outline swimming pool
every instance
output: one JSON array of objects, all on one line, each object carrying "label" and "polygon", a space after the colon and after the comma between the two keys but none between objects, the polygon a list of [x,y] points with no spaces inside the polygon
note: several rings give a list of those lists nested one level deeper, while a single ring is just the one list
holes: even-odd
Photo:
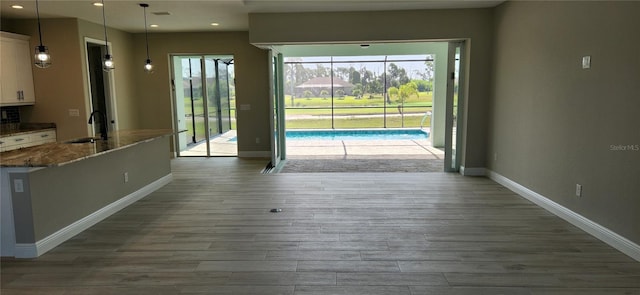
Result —
[{"label": "swimming pool", "polygon": [[[421,140],[428,139],[429,135],[429,132],[418,129],[382,129],[352,130],[346,129],[344,130],[292,130],[286,131],[286,140]],[[233,137],[228,140],[230,142],[236,142],[238,137]]]},{"label": "swimming pool", "polygon": [[286,139],[289,140],[423,140],[428,138],[429,134],[428,132],[418,129],[374,129],[370,130],[290,130],[286,131]]}]

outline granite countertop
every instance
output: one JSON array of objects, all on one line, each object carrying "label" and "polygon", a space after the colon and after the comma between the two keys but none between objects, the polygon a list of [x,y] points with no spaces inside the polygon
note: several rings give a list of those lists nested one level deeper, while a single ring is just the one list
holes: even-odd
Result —
[{"label": "granite countertop", "polygon": [[62,142],[54,143],[49,143],[0,153],[0,167],[53,167],[60,166],[88,158],[128,147],[137,144],[150,141],[161,137],[173,135],[173,130],[169,129],[151,129],[149,130],[123,130],[110,132],[108,141],[98,140],[94,143],[66,143]]},{"label": "granite countertop", "polygon": [[0,137],[10,136],[20,134],[40,131],[48,129],[56,129],[56,123],[4,123],[0,125]]}]

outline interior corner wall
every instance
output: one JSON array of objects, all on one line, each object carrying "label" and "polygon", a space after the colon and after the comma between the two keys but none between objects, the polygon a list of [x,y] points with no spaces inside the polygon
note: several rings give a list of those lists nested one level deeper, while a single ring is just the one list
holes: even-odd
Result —
[{"label": "interior corner wall", "polygon": [[[572,2],[509,1],[498,7],[495,14],[495,37],[492,87],[491,114],[487,159],[490,169],[619,234],[640,245],[640,180],[640,124],[638,120],[640,81],[640,3],[616,1]],[[582,69],[582,56],[591,56],[592,65],[590,69]],[[576,184],[582,184],[582,197],[575,197]]]},{"label": "interior corner wall", "polygon": [[[136,102],[142,128],[173,128],[173,119],[170,58],[170,54],[199,55],[234,55],[236,98],[237,109],[241,105],[247,105],[249,109],[237,111],[238,152],[270,152],[269,105],[269,83],[268,79],[269,63],[267,52],[254,46],[249,43],[248,32],[199,32],[197,33],[149,33],[149,40],[150,57],[154,65],[154,74],[144,74],[143,67],[146,56],[144,34],[135,34],[135,64],[137,92]],[[256,138],[260,139],[260,143],[256,143]]]},{"label": "interior corner wall", "polygon": [[436,10],[343,12],[285,13],[255,13],[249,15],[250,43],[258,45],[305,43],[384,42],[402,42],[436,40],[470,40],[469,90],[466,103],[468,109],[465,133],[468,137],[463,142],[467,147],[462,147],[461,164],[466,167],[486,167],[486,135],[488,120],[487,114],[490,91],[490,75],[493,39],[493,9],[438,9]]}]

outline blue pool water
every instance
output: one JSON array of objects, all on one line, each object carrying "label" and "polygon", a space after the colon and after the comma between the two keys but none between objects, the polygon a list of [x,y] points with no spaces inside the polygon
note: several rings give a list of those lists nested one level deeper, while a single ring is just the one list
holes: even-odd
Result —
[{"label": "blue pool water", "polygon": [[[286,140],[416,140],[427,139],[429,135],[428,132],[417,129],[376,129],[374,130],[292,130],[286,131]],[[230,141],[235,141],[237,140],[234,136]]]},{"label": "blue pool water", "polygon": [[376,130],[290,130],[286,132],[286,139],[289,140],[409,140],[428,139],[428,133],[419,129],[378,129]]}]

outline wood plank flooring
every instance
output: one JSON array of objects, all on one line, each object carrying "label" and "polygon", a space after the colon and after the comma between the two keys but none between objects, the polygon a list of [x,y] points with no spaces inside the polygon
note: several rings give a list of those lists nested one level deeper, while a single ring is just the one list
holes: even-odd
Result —
[{"label": "wood plank flooring", "polygon": [[[640,294],[640,264],[612,248],[490,180],[443,173],[349,173],[259,174],[267,162],[232,158],[212,159],[183,158],[172,161],[174,180],[165,187],[89,229],[37,259],[27,260],[3,259],[0,267],[2,294],[346,294],[463,294],[515,294],[519,295],[580,294]],[[281,213],[269,213],[271,208],[282,208]]]}]

